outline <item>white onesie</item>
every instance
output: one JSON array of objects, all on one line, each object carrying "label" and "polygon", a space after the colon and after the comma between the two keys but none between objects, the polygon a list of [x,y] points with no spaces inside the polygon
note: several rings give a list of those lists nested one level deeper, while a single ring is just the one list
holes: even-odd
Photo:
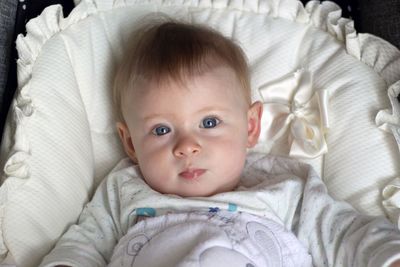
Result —
[{"label": "white onesie", "polygon": [[169,266],[192,267],[213,267],[218,266],[241,267],[271,266],[302,267],[312,267],[312,260],[306,249],[291,232],[286,230],[280,225],[271,220],[241,212],[233,212],[221,210],[210,211],[197,211],[186,213],[172,213],[141,221],[131,228],[128,232],[119,242],[115,249],[109,267],[116,267],[127,266],[138,267],[142,266],[151,267]]},{"label": "white onesie", "polygon": [[[97,190],[92,200],[84,209],[77,225],[73,225],[61,238],[52,252],[45,258],[40,266],[66,265],[75,266],[105,266],[111,262],[111,266],[120,266],[125,261],[128,265],[121,266],[186,266],[227,266],[231,267],[276,266],[307,266],[311,257],[313,266],[387,267],[393,260],[400,259],[400,231],[384,217],[373,217],[360,214],[347,203],[334,200],[328,195],[326,186],[310,166],[291,159],[269,156],[259,153],[249,153],[239,185],[234,191],[217,194],[210,197],[195,197],[183,198],[175,195],[161,194],[151,189],[143,180],[139,169],[127,158],[121,161],[101,184]],[[218,265],[210,263],[219,259]],[[292,265],[293,259],[298,264]],[[145,216],[149,219],[139,220]]]}]

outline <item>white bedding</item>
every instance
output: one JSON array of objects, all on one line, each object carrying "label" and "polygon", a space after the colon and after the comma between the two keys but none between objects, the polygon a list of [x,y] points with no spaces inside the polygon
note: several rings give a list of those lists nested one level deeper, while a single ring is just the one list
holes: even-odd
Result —
[{"label": "white bedding", "polygon": [[[297,0],[197,1],[130,0],[126,1],[84,0],[64,19],[61,6],[50,6],[40,16],[27,24],[27,35],[18,37],[18,89],[10,110],[0,151],[0,165],[2,172],[2,185],[0,189],[0,260],[12,254],[19,266],[34,266],[51,249],[58,238],[78,217],[84,204],[89,200],[98,184],[124,155],[113,121],[110,97],[111,67],[114,56],[119,56],[121,38],[129,27],[150,12],[161,11],[177,18],[207,24],[238,41],[248,56],[252,74],[253,100],[267,101],[262,97],[262,89],[280,83],[283,77],[289,77],[293,81],[298,70],[305,70],[312,75],[311,89],[314,95],[323,90],[328,93],[327,111],[330,127],[326,133],[320,116],[316,127],[326,143],[327,150],[317,145],[318,158],[301,159],[311,164],[324,179],[332,196],[351,202],[358,209],[369,214],[385,214],[381,194],[384,187],[399,175],[399,150],[392,133],[399,130],[399,112],[395,98],[400,89],[400,52],[388,43],[376,37],[365,34],[356,34],[351,20],[340,18],[340,8],[329,2],[312,1],[305,7]],[[292,141],[289,137],[289,125],[279,140],[270,143],[265,122],[263,134],[255,150],[289,155]],[[397,221],[400,189],[395,180],[385,191],[385,205],[392,220]],[[295,83],[291,83],[293,92],[300,88]],[[314,103],[312,107],[320,112],[321,108]]]},{"label": "white bedding", "polygon": [[[166,267],[215,266],[245,266],[249,264],[254,267],[277,266],[311,266],[326,267],[380,266],[387,267],[393,259],[400,259],[400,231],[384,217],[373,217],[358,213],[347,203],[336,201],[329,196],[326,187],[312,168],[293,159],[269,156],[262,153],[249,153],[238,187],[234,190],[205,197],[182,197],[171,194],[162,194],[151,189],[144,181],[138,166],[134,166],[129,158],[123,159],[100,185],[92,200],[85,208],[79,220],[79,224],[72,226],[58,242],[54,250],[46,257],[40,267],[52,267],[56,265],[65,265],[74,267],[87,266],[105,266],[111,262],[113,266],[161,266]],[[221,260],[221,264],[210,263],[217,258]]]}]

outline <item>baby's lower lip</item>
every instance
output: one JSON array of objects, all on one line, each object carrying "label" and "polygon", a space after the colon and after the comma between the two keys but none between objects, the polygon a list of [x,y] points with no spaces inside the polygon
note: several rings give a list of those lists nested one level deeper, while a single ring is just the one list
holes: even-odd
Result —
[{"label": "baby's lower lip", "polygon": [[189,171],[181,172],[179,175],[184,178],[187,179],[195,179],[202,175],[206,170],[204,169],[197,169]]}]

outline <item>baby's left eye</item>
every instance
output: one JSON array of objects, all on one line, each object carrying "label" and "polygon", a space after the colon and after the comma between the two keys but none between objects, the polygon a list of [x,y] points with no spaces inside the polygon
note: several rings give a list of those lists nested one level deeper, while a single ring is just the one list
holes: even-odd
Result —
[{"label": "baby's left eye", "polygon": [[220,120],[214,117],[207,117],[209,118],[205,118],[202,122],[202,126],[204,126],[201,128],[213,128],[220,123]]}]

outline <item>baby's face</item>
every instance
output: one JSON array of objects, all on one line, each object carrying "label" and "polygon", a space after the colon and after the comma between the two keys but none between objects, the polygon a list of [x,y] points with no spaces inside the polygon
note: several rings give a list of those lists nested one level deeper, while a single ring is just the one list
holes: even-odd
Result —
[{"label": "baby's face", "polygon": [[139,90],[129,90],[123,100],[123,113],[127,124],[117,123],[118,130],[126,152],[133,160],[137,160],[141,171],[147,184],[156,191],[167,194],[176,194],[184,197],[191,196],[207,196],[217,193],[231,191],[237,185],[245,162],[246,150],[256,144],[259,135],[262,106],[260,102],[256,102],[249,107],[244,99],[239,82],[230,68],[224,67],[217,67],[201,75],[188,78],[184,84],[173,82],[161,84],[162,88],[155,88],[155,84],[149,83],[144,84]]}]

